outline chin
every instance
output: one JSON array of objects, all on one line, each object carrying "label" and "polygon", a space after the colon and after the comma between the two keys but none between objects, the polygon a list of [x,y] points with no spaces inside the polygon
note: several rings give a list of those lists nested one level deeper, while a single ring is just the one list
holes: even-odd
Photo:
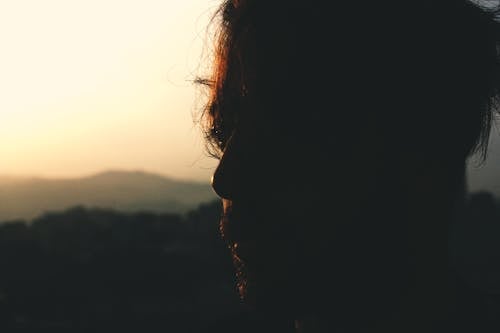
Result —
[{"label": "chin", "polygon": [[256,253],[248,257],[248,260],[233,247],[232,252],[234,266],[236,274],[236,289],[242,301],[256,311],[264,313],[272,313],[278,316],[284,316],[293,313],[297,313],[300,303],[300,299],[297,295],[296,282],[293,281],[293,275],[286,261],[280,259],[267,252],[262,253],[263,257]]}]

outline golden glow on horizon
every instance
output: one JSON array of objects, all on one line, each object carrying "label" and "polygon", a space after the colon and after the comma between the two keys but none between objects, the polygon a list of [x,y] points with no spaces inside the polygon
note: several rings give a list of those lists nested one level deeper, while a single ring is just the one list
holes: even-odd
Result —
[{"label": "golden glow on horizon", "polygon": [[206,26],[217,2],[196,0],[43,0],[18,0],[0,2],[0,40],[2,51],[0,55],[0,174],[20,174],[54,176],[77,176],[107,169],[142,169],[182,178],[192,178],[208,181],[215,162],[204,156],[202,139],[192,121],[192,114],[196,106],[196,89],[190,81],[197,74],[198,64],[201,58]]}]

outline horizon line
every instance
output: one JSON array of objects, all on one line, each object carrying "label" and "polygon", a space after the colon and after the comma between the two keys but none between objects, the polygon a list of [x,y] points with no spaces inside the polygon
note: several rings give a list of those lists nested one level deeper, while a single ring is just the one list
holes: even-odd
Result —
[{"label": "horizon line", "polygon": [[204,180],[200,178],[196,177],[189,178],[185,177],[178,177],[167,173],[150,170],[143,168],[113,168],[109,168],[101,169],[97,171],[90,172],[72,175],[63,175],[59,176],[55,175],[49,175],[41,173],[37,174],[20,174],[4,172],[0,172],[0,178],[24,179],[25,180],[39,179],[48,180],[69,180],[87,178],[95,177],[95,176],[108,173],[141,173],[153,175],[177,181],[186,182],[197,182],[202,183],[204,182],[209,183],[209,180]]}]

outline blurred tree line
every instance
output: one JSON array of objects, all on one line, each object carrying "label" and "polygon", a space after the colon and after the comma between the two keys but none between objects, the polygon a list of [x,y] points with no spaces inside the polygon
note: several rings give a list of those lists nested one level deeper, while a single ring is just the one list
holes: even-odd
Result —
[{"label": "blurred tree line", "polygon": [[[31,221],[7,221],[0,224],[0,331],[5,332],[38,332],[45,330],[71,332],[211,332],[267,332],[274,323],[251,312],[238,300],[230,255],[218,232],[218,222],[221,212],[219,201],[204,204],[184,215],[141,212],[130,214],[110,210],[75,207],[65,211],[47,213]],[[456,330],[463,332],[486,332],[487,327],[500,324],[500,210],[497,202],[488,192],[472,195],[464,222],[455,229],[454,269],[457,273],[453,282],[461,292],[455,303]]]},{"label": "blurred tree line", "polygon": [[39,332],[42,328],[69,332],[210,332],[221,327],[219,323],[236,319],[242,321],[247,311],[237,297],[231,261],[227,248],[218,235],[218,222],[221,211],[220,202],[214,202],[203,205],[183,216],[174,214],[160,214],[145,212],[126,214],[110,210],[75,207],[63,212],[48,213],[28,223],[24,221],[8,221],[0,224],[0,331],[19,329]]}]

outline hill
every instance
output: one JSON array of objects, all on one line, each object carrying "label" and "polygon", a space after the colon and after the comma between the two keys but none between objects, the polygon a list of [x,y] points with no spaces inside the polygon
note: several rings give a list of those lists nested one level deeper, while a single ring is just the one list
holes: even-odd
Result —
[{"label": "hill", "polygon": [[176,180],[150,173],[138,171],[134,172],[122,171],[107,171],[87,177],[70,179],[21,178],[11,177],[0,177],[0,221],[19,219],[29,220],[47,211],[59,211],[78,205],[89,207],[109,208],[126,212],[145,211],[157,212],[184,213],[202,203],[213,200],[216,196],[208,184]]}]

